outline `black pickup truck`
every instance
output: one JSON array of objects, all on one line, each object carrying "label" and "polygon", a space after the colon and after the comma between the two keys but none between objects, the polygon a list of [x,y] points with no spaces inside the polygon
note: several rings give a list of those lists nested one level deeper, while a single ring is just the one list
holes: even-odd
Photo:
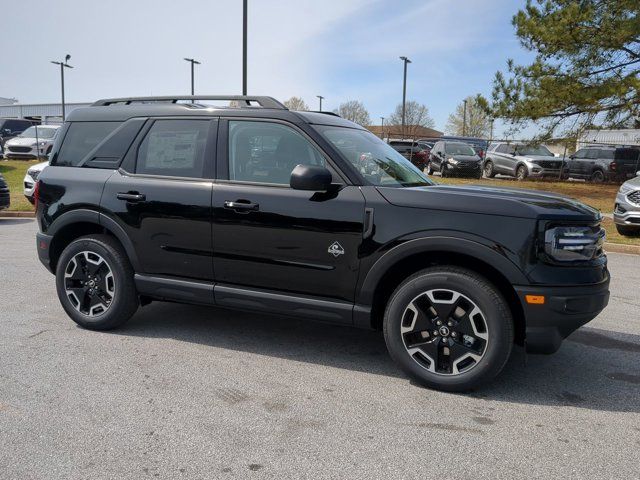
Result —
[{"label": "black pickup truck", "polygon": [[39,177],[35,194],[39,227],[36,243],[40,260],[54,275],[61,304],[73,321],[88,329],[103,330],[122,326],[140,307],[157,300],[200,304],[290,315],[383,331],[390,355],[405,372],[429,387],[460,392],[488,381],[502,370],[515,342],[534,352],[554,352],[568,334],[595,317],[607,305],[609,280],[599,211],[567,198],[517,189],[443,186],[435,183],[392,148],[360,126],[330,114],[290,111],[271,97],[151,97],[102,100],[71,113],[54,145],[50,165]]}]

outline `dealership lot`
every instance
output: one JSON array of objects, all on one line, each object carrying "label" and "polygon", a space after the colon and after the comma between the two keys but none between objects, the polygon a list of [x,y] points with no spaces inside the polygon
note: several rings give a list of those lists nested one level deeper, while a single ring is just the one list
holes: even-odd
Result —
[{"label": "dealership lot", "polygon": [[0,219],[0,280],[2,284],[0,358],[0,478],[291,478],[514,478],[514,472],[532,477],[635,478],[638,472],[637,454],[640,443],[640,308],[640,256],[610,254],[612,303],[598,318],[572,336],[554,356],[525,356],[517,349],[503,374],[489,386],[468,395],[445,394],[413,386],[388,358],[381,333],[256,314],[163,303],[143,307],[123,329],[105,334],[78,329],[65,315],[55,295],[54,278],[37,262],[33,240],[37,224],[31,219]]}]

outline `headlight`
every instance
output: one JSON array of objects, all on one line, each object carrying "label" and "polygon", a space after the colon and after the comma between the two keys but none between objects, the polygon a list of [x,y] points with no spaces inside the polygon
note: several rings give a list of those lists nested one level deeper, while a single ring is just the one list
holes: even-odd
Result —
[{"label": "headlight", "polygon": [[619,190],[619,193],[623,195],[625,195],[630,192],[635,188],[629,185],[623,184],[622,184]]},{"label": "headlight", "polygon": [[34,179],[32,180],[37,180],[40,172],[41,171],[29,169],[27,172],[28,175]]},{"label": "headlight", "polygon": [[603,254],[602,249],[606,236],[605,230],[598,226],[559,226],[548,229],[545,233],[545,251],[548,256],[557,261],[566,262],[591,260]]},{"label": "headlight", "polygon": [[449,158],[448,157],[447,162],[452,165],[456,165],[460,162],[459,161],[453,158]]}]

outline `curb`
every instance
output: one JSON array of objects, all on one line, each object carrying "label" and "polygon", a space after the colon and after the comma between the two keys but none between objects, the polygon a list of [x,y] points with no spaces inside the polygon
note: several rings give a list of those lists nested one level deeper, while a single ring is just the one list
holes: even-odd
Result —
[{"label": "curb", "polygon": [[621,253],[632,254],[640,255],[640,245],[632,245],[613,243],[605,242],[604,247],[605,252]]},{"label": "curb", "polygon": [[29,211],[0,211],[0,218],[35,218],[35,212]]}]

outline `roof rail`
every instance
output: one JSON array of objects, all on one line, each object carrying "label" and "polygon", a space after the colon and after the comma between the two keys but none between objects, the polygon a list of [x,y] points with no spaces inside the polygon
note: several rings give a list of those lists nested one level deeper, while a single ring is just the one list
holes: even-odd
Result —
[{"label": "roof rail", "polygon": [[105,106],[121,104],[128,105],[135,103],[167,102],[176,103],[180,100],[194,101],[201,100],[230,101],[242,102],[247,107],[253,107],[252,102],[257,103],[260,107],[265,108],[288,110],[285,106],[274,98],[266,96],[252,96],[230,95],[206,96],[199,95],[191,96],[160,96],[138,97],[130,97],[103,99],[94,102],[91,106]]}]

